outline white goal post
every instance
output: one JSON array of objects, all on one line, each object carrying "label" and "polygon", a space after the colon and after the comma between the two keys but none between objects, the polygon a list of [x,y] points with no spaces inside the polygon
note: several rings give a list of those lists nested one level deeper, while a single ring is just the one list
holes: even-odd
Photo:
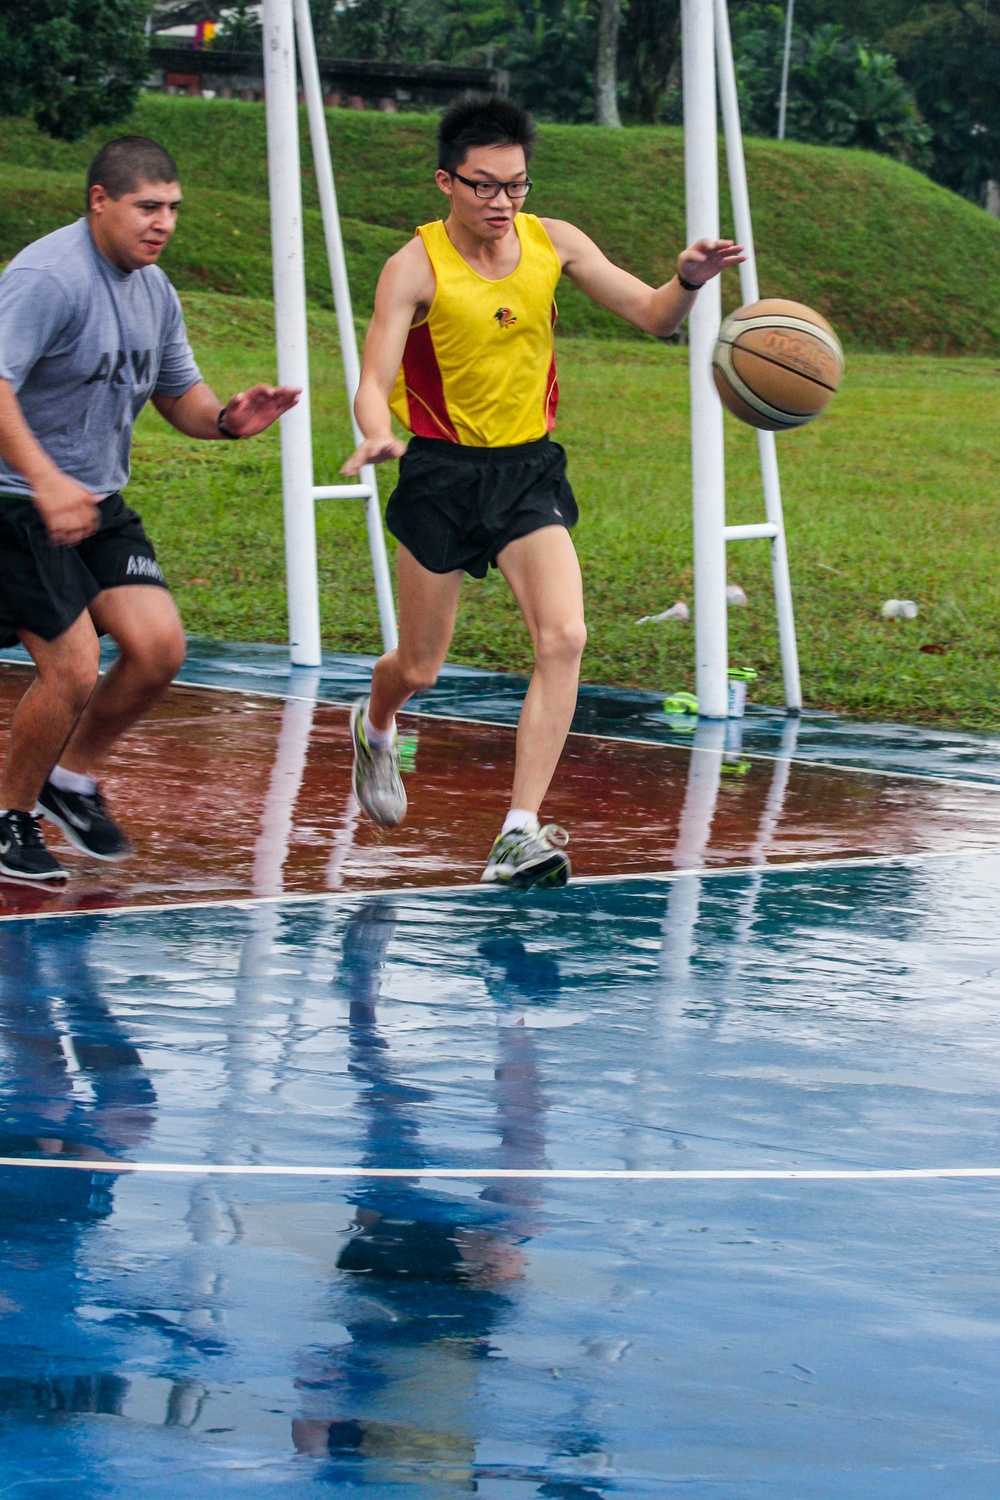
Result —
[{"label": "white goal post", "polygon": [[[321,660],[315,506],[318,501],[356,499],[364,503],[382,639],[386,650],[397,644],[396,622],[374,466],[365,466],[355,484],[318,485],[314,483],[299,135],[297,60],[304,91],[353,432],[361,440],[352,409],[359,376],[359,359],[319,72],[308,0],[263,0],[265,86],[278,382],[302,388],[301,402],[281,419],[282,476],[291,664],[315,668]],[[731,541],[769,540],[787,708],[797,714],[802,705],[788,563],[774,433],[757,433],[767,520],[753,525],[726,526],[722,408],[711,375],[711,357],[721,320],[721,289],[717,277],[700,293],[689,320],[693,506],[696,690],[702,718],[726,718],[728,703],[728,640],[726,590],[726,548]],[[759,292],[726,0],[682,0],[686,203],[688,240],[719,235],[718,105],[721,101],[736,236],[748,253],[740,272],[743,302],[757,301]]]},{"label": "white goal post", "polygon": [[397,641],[394,605],[374,466],[365,466],[357,483],[318,486],[314,483],[305,275],[296,53],[305,95],[352,427],[356,441],[361,439],[352,411],[359,376],[359,359],[320,82],[308,0],[263,0],[264,64],[278,383],[303,389],[299,404],[281,418],[281,452],[290,652],[293,666],[317,667],[321,662],[321,649],[315,503],[330,500],[360,500],[364,503],[383,646],[391,650]]},{"label": "white goal post", "polygon": [[[729,542],[767,539],[770,545],[786,709],[799,714],[802,702],[791,590],[774,433],[757,432],[767,520],[753,525],[726,526],[722,407],[711,376],[711,358],[721,319],[721,287],[717,277],[700,292],[689,319],[694,560],[696,687],[700,718],[726,718],[728,706],[728,636],[726,586],[726,555]],[[745,247],[747,259],[740,269],[742,302],[748,304],[760,298],[728,13],[727,0],[682,0],[682,31],[687,232],[689,240],[720,235],[716,74],[717,70],[736,238]]]}]

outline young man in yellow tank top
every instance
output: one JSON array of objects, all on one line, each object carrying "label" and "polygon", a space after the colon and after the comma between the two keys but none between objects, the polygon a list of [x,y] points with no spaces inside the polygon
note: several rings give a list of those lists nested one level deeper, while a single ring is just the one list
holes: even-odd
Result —
[{"label": "young man in yellow tank top", "polygon": [[[564,746],[576,704],[580,662],[586,639],[580,569],[568,529],[578,520],[563,449],[547,436],[555,424],[558,395],[553,343],[555,285],[564,273],[596,302],[653,336],[668,337],[683,323],[700,285],[742,259],[740,247],[727,240],[697,242],[679,255],[677,277],[655,290],[610,262],[584,233],[567,222],[518,213],[531,186],[527,170],[536,132],[528,112],[498,96],[477,96],[454,104],[440,121],[437,185],[449,200],[448,219],[420,227],[414,239],[388,261],[379,280],[354,411],[365,438],[342,470],[353,475],[365,464],[400,458],[400,479],[387,508],[386,523],[398,542],[399,646],[376,663],[370,698],[358,701],[352,713],[355,790],[362,807],[377,823],[392,827],[405,816],[406,798],[396,758],[395,715],[412,694],[435,683],[451,641],[463,575],[484,577],[491,565],[499,568],[515,596],[534,645],[535,667],[519,721],[510,812],[495,842],[482,878],[520,886],[565,884],[570,872],[562,830],[539,826],[538,813]],[[413,435],[408,446],[392,435],[391,412]]]}]

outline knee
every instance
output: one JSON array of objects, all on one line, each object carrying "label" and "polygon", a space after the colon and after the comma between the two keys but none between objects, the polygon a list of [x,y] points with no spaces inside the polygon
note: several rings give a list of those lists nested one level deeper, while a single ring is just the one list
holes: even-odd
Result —
[{"label": "knee", "polygon": [[436,662],[420,661],[401,663],[400,674],[403,685],[408,695],[414,694],[428,689],[434,685],[437,679],[440,668]]},{"label": "knee", "polygon": [[38,662],[40,684],[55,692],[73,717],[79,717],[90,698],[98,679],[100,666],[100,648],[96,636],[92,640],[50,662]]},{"label": "knee", "polygon": [[141,676],[148,689],[161,689],[167,686],[179,672],[185,659],[186,645],[184,634],[180,626],[170,624],[152,630],[139,641],[131,641],[122,645],[122,653]]},{"label": "knee", "polygon": [[93,692],[98,679],[100,666],[100,653],[99,646],[95,640],[93,649],[61,667],[59,674],[59,682],[70,712],[77,717],[82,713]]},{"label": "knee", "polygon": [[544,627],[539,630],[535,646],[536,660],[569,665],[579,663],[587,641],[587,631],[583,618],[575,618]]}]

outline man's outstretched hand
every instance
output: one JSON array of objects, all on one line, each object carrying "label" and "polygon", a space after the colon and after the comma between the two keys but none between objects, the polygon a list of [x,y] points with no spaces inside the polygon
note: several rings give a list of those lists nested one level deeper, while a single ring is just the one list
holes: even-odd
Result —
[{"label": "man's outstretched hand", "polygon": [[295,389],[259,384],[230,398],[224,409],[224,421],[226,429],[236,437],[246,438],[256,435],[267,429],[287,411],[297,404],[301,392]]},{"label": "man's outstretched hand", "polygon": [[366,464],[376,464],[400,458],[406,451],[406,443],[390,434],[384,436],[365,439],[341,468],[341,474],[350,477],[356,475]]},{"label": "man's outstretched hand", "polygon": [[743,263],[746,259],[743,247],[730,240],[719,240],[701,239],[681,252],[678,258],[678,271],[685,281],[701,286],[723,271]]}]

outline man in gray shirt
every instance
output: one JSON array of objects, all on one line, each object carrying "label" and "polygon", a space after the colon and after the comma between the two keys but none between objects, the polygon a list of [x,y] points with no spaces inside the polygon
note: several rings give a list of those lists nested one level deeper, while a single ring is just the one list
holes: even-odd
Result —
[{"label": "man in gray shirt", "polygon": [[[77,848],[97,858],[119,859],[130,851],[127,838],[109,814],[95,777],[116,741],[158,699],[179,669],[185,652],[182,624],[140,519],[123,501],[134,421],[148,399],[175,428],[196,439],[237,439],[260,433],[296,402],[299,392],[260,384],[222,404],[203,382],[189,346],[177,294],[155,262],[173,234],[181,196],[176,165],[165,150],[140,136],[108,142],[89,165],[87,216],[25,248],[0,275],[0,646],[21,640],[36,664],[37,675],[15,711],[0,787],[0,876],[34,882],[66,879],[66,872],[43,843],[36,817],[55,822]],[[120,649],[115,665],[98,681],[99,635],[110,634]]]}]

